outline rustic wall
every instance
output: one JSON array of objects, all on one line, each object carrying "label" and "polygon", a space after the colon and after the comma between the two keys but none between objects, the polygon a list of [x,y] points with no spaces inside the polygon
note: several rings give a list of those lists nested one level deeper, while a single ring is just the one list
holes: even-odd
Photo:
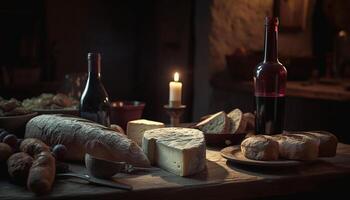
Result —
[{"label": "rustic wall", "polygon": [[[268,15],[272,15],[273,9],[273,0],[195,0],[195,43],[194,86],[193,120],[198,120],[200,117],[209,113],[210,101],[212,90],[210,86],[209,80],[214,72],[224,69],[226,64],[225,56],[233,53],[236,48],[243,47],[249,50],[262,50],[264,37],[264,18]],[[289,56],[303,56],[312,54],[311,45],[311,20],[312,8],[315,0],[309,0],[308,23],[304,31],[296,33],[279,33],[279,54]]]},{"label": "rustic wall", "polygon": [[[211,10],[212,24],[210,34],[209,32],[210,47],[209,47],[213,65],[211,67],[212,71],[216,71],[225,68],[225,55],[232,54],[235,50],[237,48],[243,47],[248,50],[260,50],[263,48],[264,28],[264,18],[268,15],[272,15],[273,9],[273,0],[214,0],[212,4]],[[311,29],[310,25],[311,17],[311,10],[312,6],[309,6],[310,10],[309,15],[309,20],[306,28],[304,31],[296,33],[279,33],[279,51],[280,55],[291,56],[300,56],[311,55]],[[313,5],[313,0],[309,0],[310,4]]]}]

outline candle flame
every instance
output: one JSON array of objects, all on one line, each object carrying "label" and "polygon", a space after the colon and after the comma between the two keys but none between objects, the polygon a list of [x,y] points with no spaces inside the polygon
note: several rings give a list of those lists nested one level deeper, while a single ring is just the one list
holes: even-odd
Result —
[{"label": "candle flame", "polygon": [[174,77],[174,81],[178,82],[179,80],[179,73],[177,72],[175,72]]}]

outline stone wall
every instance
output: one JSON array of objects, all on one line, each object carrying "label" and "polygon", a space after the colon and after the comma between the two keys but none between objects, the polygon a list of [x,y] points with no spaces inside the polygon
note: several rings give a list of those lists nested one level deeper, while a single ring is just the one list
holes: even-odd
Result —
[{"label": "stone wall", "polygon": [[[210,46],[209,47],[212,63],[210,67],[212,71],[222,70],[225,66],[225,55],[232,54],[235,50],[237,48],[243,47],[248,50],[263,50],[264,28],[264,20],[265,16],[272,15],[273,9],[273,0],[213,0],[212,2],[211,13],[212,23],[209,35]],[[279,33],[279,54],[285,56],[306,56],[312,54],[311,47],[311,9],[313,4],[313,0],[309,0],[309,5],[308,20],[306,28],[302,32],[292,33]]]}]

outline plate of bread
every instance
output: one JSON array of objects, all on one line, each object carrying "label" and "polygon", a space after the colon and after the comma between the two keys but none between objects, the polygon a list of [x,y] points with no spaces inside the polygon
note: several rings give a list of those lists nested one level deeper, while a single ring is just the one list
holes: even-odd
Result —
[{"label": "plate of bread", "polygon": [[202,117],[199,122],[193,125],[192,127],[201,130],[204,134],[206,140],[206,144],[208,145],[223,146],[227,146],[231,145],[238,144],[243,140],[248,132],[254,130],[255,118],[254,114],[250,113],[244,113],[239,109],[234,109],[228,113],[222,111],[209,115]]},{"label": "plate of bread", "polygon": [[336,152],[338,140],[334,134],[324,131],[311,131],[309,132],[286,132],[282,134],[272,135],[254,135],[243,140],[240,145],[230,146],[221,150],[221,155],[225,158],[233,162],[241,164],[260,166],[293,166],[311,162],[323,157],[332,157],[336,155]]}]

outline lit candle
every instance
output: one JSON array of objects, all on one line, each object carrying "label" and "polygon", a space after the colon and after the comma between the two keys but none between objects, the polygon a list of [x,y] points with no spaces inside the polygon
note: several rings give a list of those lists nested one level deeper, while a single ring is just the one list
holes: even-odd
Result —
[{"label": "lit candle", "polygon": [[177,107],[181,105],[182,89],[182,84],[183,83],[179,82],[179,74],[177,71],[174,75],[174,81],[171,81],[169,84],[169,105],[172,107]]}]

